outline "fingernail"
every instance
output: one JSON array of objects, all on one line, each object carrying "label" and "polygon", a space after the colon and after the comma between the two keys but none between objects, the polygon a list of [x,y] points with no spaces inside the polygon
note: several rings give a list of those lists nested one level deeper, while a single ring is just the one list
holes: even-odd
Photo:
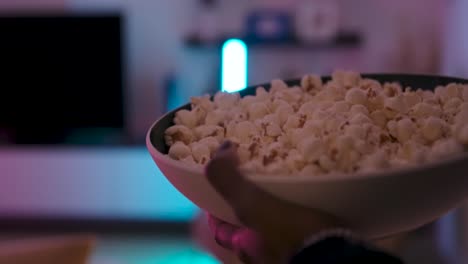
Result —
[{"label": "fingernail", "polygon": [[231,148],[232,144],[229,140],[224,141],[221,145],[220,145],[216,151],[214,156],[215,158],[224,153]]},{"label": "fingernail", "polygon": [[227,150],[231,148],[232,144],[230,141],[224,141],[219,148],[219,150]]}]

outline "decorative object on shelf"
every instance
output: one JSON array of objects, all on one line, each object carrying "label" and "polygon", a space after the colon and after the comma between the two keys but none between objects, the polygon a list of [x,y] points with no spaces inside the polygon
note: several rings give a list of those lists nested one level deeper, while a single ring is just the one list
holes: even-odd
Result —
[{"label": "decorative object on shelf", "polygon": [[198,19],[197,30],[197,34],[200,39],[205,42],[212,42],[219,38],[220,31],[219,26],[219,22],[218,20],[216,7],[218,2],[217,0],[200,0],[200,7],[201,7]]},{"label": "decorative object on shelf", "polygon": [[251,42],[279,41],[286,41],[291,38],[292,32],[292,21],[291,17],[286,11],[280,10],[257,9],[250,13],[247,18],[246,31],[246,38]]},{"label": "decorative object on shelf", "polygon": [[338,3],[334,0],[303,0],[298,4],[295,16],[294,26],[297,38],[302,42],[308,43],[325,42],[335,38],[339,30],[340,15]]}]

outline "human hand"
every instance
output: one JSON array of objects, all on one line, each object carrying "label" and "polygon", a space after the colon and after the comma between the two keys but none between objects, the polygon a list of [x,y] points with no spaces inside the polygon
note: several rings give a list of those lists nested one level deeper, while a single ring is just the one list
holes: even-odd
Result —
[{"label": "human hand", "polygon": [[231,250],[238,255],[240,259],[246,263],[285,263],[296,251],[300,249],[305,239],[326,229],[343,227],[343,223],[334,217],[325,213],[306,208],[281,200],[262,190],[244,177],[238,168],[239,162],[234,144],[226,141],[220,148],[215,156],[206,167],[206,177],[219,194],[230,204],[235,214],[244,226],[240,227],[225,222],[210,215],[208,219],[211,232],[218,244],[227,249]]}]

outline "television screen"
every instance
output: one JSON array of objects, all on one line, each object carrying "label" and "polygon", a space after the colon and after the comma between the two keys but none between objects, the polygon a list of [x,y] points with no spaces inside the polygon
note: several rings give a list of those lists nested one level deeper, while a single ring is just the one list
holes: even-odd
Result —
[{"label": "television screen", "polygon": [[124,132],[124,114],[122,66],[122,18],[118,15],[42,15],[40,16],[14,16],[0,17],[0,130],[6,139],[2,143],[25,144],[42,144],[91,143],[99,143],[98,134],[104,139],[109,132],[114,135]]}]

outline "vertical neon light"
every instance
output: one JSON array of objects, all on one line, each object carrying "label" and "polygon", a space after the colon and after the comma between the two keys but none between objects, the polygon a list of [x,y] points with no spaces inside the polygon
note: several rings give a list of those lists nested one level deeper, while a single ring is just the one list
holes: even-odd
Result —
[{"label": "vertical neon light", "polygon": [[248,51],[247,46],[242,40],[236,39],[230,39],[225,42],[222,48],[221,83],[222,91],[229,92],[236,92],[241,90],[247,87]]}]

